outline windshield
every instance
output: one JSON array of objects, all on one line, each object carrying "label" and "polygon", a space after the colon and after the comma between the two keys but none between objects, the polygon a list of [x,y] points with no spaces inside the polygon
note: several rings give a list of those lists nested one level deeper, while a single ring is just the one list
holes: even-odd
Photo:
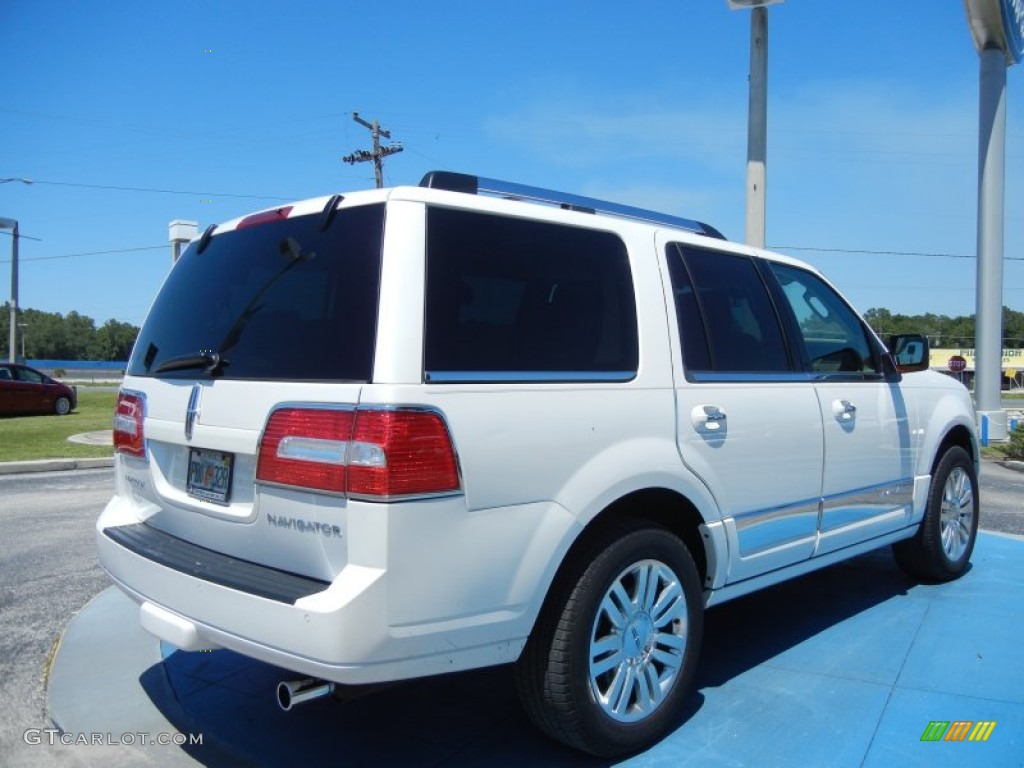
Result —
[{"label": "windshield", "polygon": [[201,254],[195,242],[186,250],[159,293],[134,348],[128,371],[132,375],[190,379],[204,375],[233,379],[367,381],[371,378],[377,315],[384,205],[371,205],[340,210],[324,232],[320,229],[320,216],[310,215],[263,223],[212,237]]}]

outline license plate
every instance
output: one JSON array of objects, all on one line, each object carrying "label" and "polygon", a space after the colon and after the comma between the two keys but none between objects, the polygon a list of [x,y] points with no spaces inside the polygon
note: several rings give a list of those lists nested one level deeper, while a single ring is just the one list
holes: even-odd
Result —
[{"label": "license plate", "polygon": [[221,504],[227,504],[230,491],[234,455],[230,453],[200,449],[190,449],[187,488],[187,493],[195,498]]}]

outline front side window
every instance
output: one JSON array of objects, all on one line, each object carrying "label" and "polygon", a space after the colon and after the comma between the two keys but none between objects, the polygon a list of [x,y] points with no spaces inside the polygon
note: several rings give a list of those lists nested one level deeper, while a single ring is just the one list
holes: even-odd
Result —
[{"label": "front side window", "polygon": [[424,363],[426,381],[482,381],[576,380],[624,381],[635,377],[638,361],[636,310],[626,245],[615,234],[548,223],[452,209],[430,208],[427,215],[427,274]]},{"label": "front side window", "polygon": [[16,368],[15,370],[18,380],[26,383],[41,384],[45,383],[45,377],[41,374],[33,370],[25,368]]},{"label": "front side window", "polygon": [[814,274],[788,265],[773,263],[771,267],[794,314],[803,340],[811,371],[820,374],[875,374],[879,372],[879,357],[859,318],[832,288]]}]

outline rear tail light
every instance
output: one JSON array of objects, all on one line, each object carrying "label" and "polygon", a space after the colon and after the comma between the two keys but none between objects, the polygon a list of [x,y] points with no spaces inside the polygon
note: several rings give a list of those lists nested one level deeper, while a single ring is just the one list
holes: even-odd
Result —
[{"label": "rear tail light", "polygon": [[260,445],[256,480],[344,494],[346,488],[346,456],[354,412],[350,410],[316,410],[296,408],[283,408],[273,413],[264,432]]},{"label": "rear tail light", "polygon": [[440,415],[434,411],[411,410],[359,410],[356,414],[349,459],[348,494],[375,497],[403,496],[458,491],[460,486],[455,454],[446,425]]},{"label": "rear tail light", "polygon": [[435,411],[407,408],[380,408],[326,409],[289,407],[277,410],[271,416],[261,442],[256,476],[259,481],[372,499],[433,495],[459,491],[460,483],[454,448],[446,425],[441,415]]},{"label": "rear tail light", "polygon": [[143,425],[145,406],[145,396],[140,393],[131,393],[122,391],[118,394],[113,423],[113,440],[115,451],[121,453],[141,458],[145,458],[145,438]]}]

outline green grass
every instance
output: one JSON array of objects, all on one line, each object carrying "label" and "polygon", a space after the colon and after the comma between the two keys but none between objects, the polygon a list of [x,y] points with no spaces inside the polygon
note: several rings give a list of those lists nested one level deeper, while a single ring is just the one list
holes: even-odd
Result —
[{"label": "green grass", "polygon": [[74,434],[111,429],[117,392],[95,392],[80,388],[77,409],[70,414],[63,416],[45,414],[30,416],[0,417],[0,461],[14,461],[57,458],[81,458],[113,456],[113,447],[84,445],[68,442],[67,437]]}]

